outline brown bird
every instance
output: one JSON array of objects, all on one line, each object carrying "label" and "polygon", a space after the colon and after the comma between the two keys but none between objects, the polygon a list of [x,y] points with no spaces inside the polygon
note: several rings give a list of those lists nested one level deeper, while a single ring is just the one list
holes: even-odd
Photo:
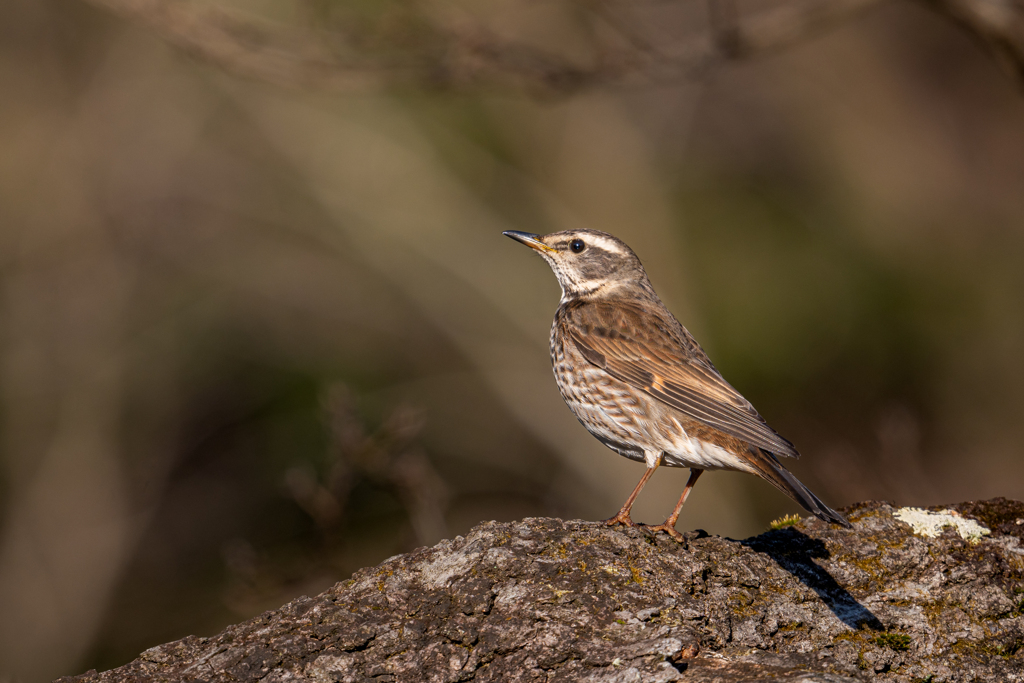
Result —
[{"label": "brown bird", "polygon": [[759,475],[822,520],[850,528],[850,524],[838,513],[828,507],[779,462],[778,456],[800,457],[793,444],[775,432],[744,397],[726,382],[688,331],[672,315],[657,296],[639,259],[627,245],[610,234],[592,230],[574,230],[543,235],[508,230],[503,234],[536,250],[551,265],[563,292],[550,334],[550,351],[556,383],[566,403],[585,428],[601,442],[624,457],[646,463],[647,470],[617,515],[605,521],[610,525],[636,526],[629,514],[636,497],[659,465],[690,468],[691,475],[673,512],[664,523],[651,529],[664,530],[679,541],[682,537],[674,526],[691,489],[704,470],[735,470]]}]

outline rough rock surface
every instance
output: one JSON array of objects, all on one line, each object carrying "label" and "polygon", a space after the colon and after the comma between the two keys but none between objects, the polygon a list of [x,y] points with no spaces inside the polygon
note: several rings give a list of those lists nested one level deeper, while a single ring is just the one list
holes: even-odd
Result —
[{"label": "rough rock surface", "polygon": [[608,528],[597,523],[543,519],[481,524],[468,535],[395,557],[358,573],[315,598],[302,598],[209,638],[191,637],[147,650],[136,661],[106,673],[93,672],[60,681],[437,681],[680,681],[721,682],[777,680],[809,683],[869,680],[919,682],[1024,681],[1024,503],[999,499],[946,507],[982,524],[991,533],[969,541],[947,526],[934,537],[916,535],[889,504],[866,503],[847,510],[854,531],[830,527],[813,518],[739,542],[692,531],[682,543],[638,529]]}]

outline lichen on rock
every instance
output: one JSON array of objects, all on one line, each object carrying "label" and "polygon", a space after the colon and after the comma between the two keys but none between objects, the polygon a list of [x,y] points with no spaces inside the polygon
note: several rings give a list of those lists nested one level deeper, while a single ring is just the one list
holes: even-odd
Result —
[{"label": "lichen on rock", "polygon": [[966,518],[954,510],[933,511],[914,507],[905,507],[897,510],[893,513],[894,517],[910,525],[915,534],[933,538],[939,536],[944,528],[951,527],[965,540],[974,541],[992,533],[989,529],[972,519]]},{"label": "lichen on rock", "polygon": [[302,598],[209,638],[192,637],[152,649],[130,664],[106,673],[91,672],[67,681],[417,681],[746,681],[761,680],[838,682],[855,680],[956,682],[1024,680],[1024,548],[1024,503],[999,499],[944,508],[991,530],[990,535],[966,541],[952,526],[942,525],[935,537],[917,535],[887,503],[865,503],[846,510],[854,530],[838,529],[812,518],[741,541],[690,531],[682,543],[638,529],[609,528],[598,523],[533,518],[514,523],[485,522],[463,536],[395,557],[358,573],[315,598]]}]

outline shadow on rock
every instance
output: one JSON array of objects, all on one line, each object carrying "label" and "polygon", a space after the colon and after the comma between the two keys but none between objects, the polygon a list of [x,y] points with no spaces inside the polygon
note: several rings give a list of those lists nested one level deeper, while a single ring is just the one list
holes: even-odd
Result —
[{"label": "shadow on rock", "polygon": [[865,627],[875,630],[884,630],[884,626],[874,614],[859,602],[828,573],[815,559],[828,559],[830,554],[824,543],[793,528],[786,528],[781,530],[774,530],[739,542],[755,551],[769,555],[775,562],[805,585],[815,591],[822,600],[840,620],[853,629]]}]

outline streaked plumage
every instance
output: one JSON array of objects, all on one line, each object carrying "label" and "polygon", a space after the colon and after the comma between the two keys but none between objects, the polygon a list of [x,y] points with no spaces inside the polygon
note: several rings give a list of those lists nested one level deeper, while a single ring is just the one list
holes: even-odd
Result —
[{"label": "streaked plumage", "polygon": [[633,525],[629,512],[635,498],[658,465],[691,468],[691,477],[675,510],[666,522],[657,528],[679,537],[673,526],[690,490],[704,469],[724,469],[748,472],[766,479],[819,518],[848,527],[846,520],[819,500],[780,463],[776,456],[799,457],[793,445],[774,431],[743,396],[726,382],[694,339],[660,302],[637,256],[617,238],[598,231],[574,230],[541,236],[517,232],[503,233],[537,250],[551,266],[562,288],[562,298],[551,330],[550,349],[556,382],[564,399],[581,423],[600,441],[623,456],[646,463],[648,469],[621,511],[607,522]]}]

